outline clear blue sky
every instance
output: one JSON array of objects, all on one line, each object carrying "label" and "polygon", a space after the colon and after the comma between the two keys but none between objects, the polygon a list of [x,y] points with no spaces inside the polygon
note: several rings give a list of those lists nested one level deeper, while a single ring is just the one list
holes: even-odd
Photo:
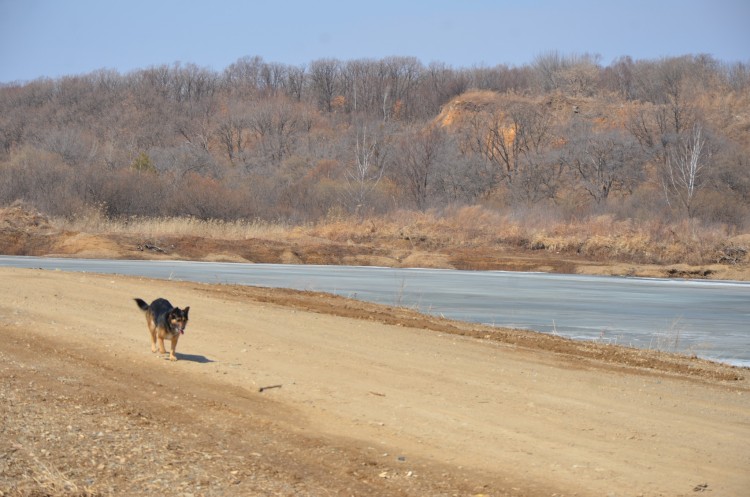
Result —
[{"label": "clear blue sky", "polygon": [[0,82],[25,81],[39,78],[87,73],[99,69],[114,69],[122,73],[163,64],[189,63],[219,71],[243,56],[261,56],[266,62],[300,65],[322,58],[351,59],[414,56],[425,64],[438,60],[455,68],[504,64],[518,66],[531,63],[537,55],[553,50],[565,55],[587,53],[600,54],[604,65],[625,54],[637,59],[655,59],[665,56],[706,53],[726,62],[750,62],[750,0],[515,0],[374,0],[367,2],[355,0],[246,0],[0,0]]}]

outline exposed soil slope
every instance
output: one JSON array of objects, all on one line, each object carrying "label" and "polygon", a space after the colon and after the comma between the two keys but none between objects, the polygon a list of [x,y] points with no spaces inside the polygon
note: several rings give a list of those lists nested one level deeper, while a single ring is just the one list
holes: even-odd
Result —
[{"label": "exposed soil slope", "polygon": [[700,265],[678,264],[648,264],[628,262],[607,253],[600,257],[588,257],[569,251],[542,250],[492,242],[453,243],[449,240],[433,240],[424,235],[409,233],[379,235],[370,233],[366,235],[341,233],[328,236],[317,236],[294,230],[268,238],[226,239],[218,237],[187,235],[163,235],[156,238],[137,234],[72,232],[58,228],[47,218],[20,203],[0,209],[0,254],[11,255],[50,256],[115,259],[159,259],[295,264],[352,265],[441,268],[473,270],[500,270],[638,276],[648,277],[750,280],[750,235],[739,235],[727,241],[728,245],[714,255],[715,262]]}]

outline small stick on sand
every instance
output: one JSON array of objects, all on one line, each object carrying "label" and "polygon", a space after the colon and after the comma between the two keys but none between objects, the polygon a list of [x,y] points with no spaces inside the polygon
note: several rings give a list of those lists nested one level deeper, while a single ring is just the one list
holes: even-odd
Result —
[{"label": "small stick on sand", "polygon": [[277,388],[281,388],[282,387],[281,383],[276,385],[267,386],[259,388],[259,392],[261,392],[261,393],[266,390],[271,389]]}]

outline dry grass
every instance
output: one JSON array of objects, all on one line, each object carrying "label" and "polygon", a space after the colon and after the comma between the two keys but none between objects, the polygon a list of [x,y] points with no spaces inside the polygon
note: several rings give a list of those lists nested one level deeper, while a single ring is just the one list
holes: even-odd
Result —
[{"label": "dry grass", "polygon": [[[648,264],[714,264],[728,248],[737,245],[731,240],[745,240],[724,226],[703,224],[691,220],[669,223],[656,219],[647,221],[619,220],[612,215],[601,215],[569,220],[559,219],[541,209],[522,213],[505,213],[479,206],[467,206],[448,210],[422,212],[398,211],[387,216],[364,218],[337,214],[313,224],[294,225],[253,220],[203,220],[191,217],[171,218],[129,218],[121,220],[110,220],[94,212],[71,219],[54,219],[53,224],[60,229],[96,234],[135,234],[146,237],[193,236],[225,240],[261,239],[294,241],[302,243],[306,240],[321,239],[341,243],[362,243],[386,246],[409,245],[435,250],[458,248],[495,248],[504,247],[518,250],[545,251],[561,254],[576,254],[590,259]],[[750,248],[743,246],[744,254]]]},{"label": "dry grass", "polygon": [[715,263],[726,248],[733,245],[732,239],[741,239],[724,226],[703,224],[688,219],[674,224],[656,220],[635,222],[631,220],[617,220],[613,215],[603,215],[574,220],[560,220],[535,214],[527,215],[504,214],[477,206],[472,206],[441,213],[431,212],[425,213],[401,212],[387,219],[375,219],[362,222],[352,220],[321,224],[313,228],[318,236],[337,238],[360,238],[364,239],[397,238],[430,243],[433,247],[488,246],[503,246],[526,250],[542,250],[564,254],[578,254],[588,258],[658,264],[698,264]]},{"label": "dry grass", "polygon": [[57,218],[52,221],[55,226],[67,230],[95,234],[134,234],[150,237],[173,236],[191,236],[204,237],[228,240],[243,240],[253,238],[265,238],[277,236],[286,233],[291,229],[288,225],[255,220],[236,220],[232,221],[216,220],[204,220],[192,217],[159,217],[155,218],[137,217],[131,217],[123,219],[109,219],[94,210],[70,219]]},{"label": "dry grass", "polygon": [[[31,478],[33,482],[29,495],[32,496],[38,495],[68,497],[93,497],[95,494],[91,492],[86,488],[79,488],[78,485],[67,477],[58,469],[47,465],[37,458],[33,458],[37,467],[31,469],[33,474]],[[17,490],[19,497],[28,495],[23,489]]]}]

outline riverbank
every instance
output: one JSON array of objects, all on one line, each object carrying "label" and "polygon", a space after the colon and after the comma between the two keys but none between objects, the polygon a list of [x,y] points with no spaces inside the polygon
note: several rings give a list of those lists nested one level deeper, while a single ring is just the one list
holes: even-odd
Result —
[{"label": "riverbank", "polygon": [[[1,268],[0,302],[2,408],[5,430],[0,462],[0,490],[7,495],[109,495],[157,492],[165,496],[274,494],[323,495],[605,495],[613,490],[626,495],[692,495],[696,488],[726,495],[741,495],[749,482],[744,471],[750,460],[742,442],[750,437],[750,391],[742,369],[679,356],[582,343],[536,333],[494,329],[423,316],[407,309],[387,308],[317,293],[179,282],[117,276]],[[171,363],[151,355],[144,318],[131,299],[135,296],[147,299],[164,296],[180,306],[191,305],[191,321],[177,348],[180,361]]]},{"label": "riverbank", "polygon": [[359,266],[312,266],[288,264],[209,263],[192,261],[154,260],[149,261],[47,257],[0,256],[0,266],[106,274],[118,274],[172,280],[315,291],[385,305],[385,312],[396,312],[403,307],[430,315],[476,323],[491,323],[493,327],[513,327],[600,344],[618,345],[650,351],[677,353],[745,367],[750,366],[750,336],[737,332],[745,328],[745,307],[749,285],[743,282],[698,281],[570,275],[563,274],[392,268]]},{"label": "riverbank", "polygon": [[19,204],[0,209],[0,254],[116,259],[166,259],[223,262],[237,262],[439,268],[452,269],[525,271],[576,274],[750,281],[750,234],[729,235],[708,230],[700,231],[687,225],[638,228],[629,223],[617,223],[606,217],[594,220],[584,225],[555,225],[547,229],[525,227],[476,207],[459,210],[450,218],[438,218],[425,214],[406,213],[387,220],[335,220],[311,226],[292,226],[251,222],[224,223],[192,219],[137,219],[113,222],[94,215],[78,220],[51,219]]}]

